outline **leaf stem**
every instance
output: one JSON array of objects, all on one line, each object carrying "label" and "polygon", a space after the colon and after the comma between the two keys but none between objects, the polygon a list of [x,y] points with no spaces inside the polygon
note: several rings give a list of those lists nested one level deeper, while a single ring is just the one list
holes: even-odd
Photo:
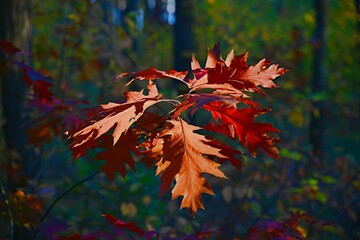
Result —
[{"label": "leaf stem", "polygon": [[5,202],[9,217],[9,221],[10,239],[13,240],[14,238],[14,221],[10,206],[5,189],[3,183],[2,179],[0,179],[0,184],[1,192]]},{"label": "leaf stem", "polygon": [[181,102],[177,100],[173,99],[161,99],[157,101],[160,102],[170,102],[168,103],[174,102],[178,104],[181,104]]},{"label": "leaf stem", "polygon": [[[87,181],[86,179],[86,183],[90,186],[90,188],[93,190],[100,196],[102,200],[106,202],[109,207],[111,208],[115,215],[115,216],[119,217],[118,214],[119,216],[118,212],[113,204],[103,195],[91,181],[89,178]],[[135,239],[129,231],[127,231],[127,233],[130,239],[135,240]]]},{"label": "leaf stem", "polygon": [[111,208],[114,213],[114,214],[118,215],[118,212],[113,204],[104,196],[90,180],[89,178],[87,181],[86,179],[86,183],[90,186],[90,188],[93,190],[100,196],[102,200],[106,202],[107,205]]},{"label": "leaf stem", "polygon": [[[45,212],[40,221],[40,223],[39,225],[43,223],[47,217],[50,212],[59,200],[61,199],[69,193],[78,186],[90,179],[97,175],[100,171],[99,169],[88,176],[79,181],[66,190],[55,199]],[[38,228],[34,235],[33,240],[36,240],[39,230],[39,228]]]}]

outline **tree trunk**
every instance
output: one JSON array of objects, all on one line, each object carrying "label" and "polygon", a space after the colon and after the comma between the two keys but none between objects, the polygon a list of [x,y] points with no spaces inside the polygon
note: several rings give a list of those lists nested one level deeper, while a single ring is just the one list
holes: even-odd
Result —
[{"label": "tree trunk", "polygon": [[[315,94],[323,92],[326,90],[325,58],[326,50],[326,36],[327,0],[314,0],[314,5],[316,17],[316,24],[313,41],[313,63],[312,86],[312,93]],[[325,111],[324,100],[321,100],[313,102],[313,108],[311,112],[310,121],[310,143],[311,143],[313,152],[315,156],[321,159],[324,153],[323,149],[324,145],[324,128]]]},{"label": "tree trunk", "polygon": [[176,20],[174,28],[174,66],[176,70],[180,71],[189,70],[190,68],[191,55],[194,49],[193,36],[192,26],[193,22],[192,13],[192,6],[193,4],[191,0],[176,0],[176,9],[175,14]]},{"label": "tree trunk", "polygon": [[[6,159],[7,171],[7,183],[9,192],[13,192],[20,187],[25,187],[26,181],[35,178],[40,167],[40,160],[36,155],[34,150],[29,144],[27,140],[26,127],[26,111],[25,106],[26,86],[22,79],[23,72],[18,68],[11,66],[1,77],[1,81],[2,85],[1,90],[1,94],[3,117],[5,121],[3,128],[4,136],[7,149]],[[22,50],[31,50],[31,26],[30,24],[31,0],[0,0],[0,38],[9,41]],[[14,239],[28,239],[33,233],[27,227],[17,225],[14,230]],[[17,173],[13,170],[17,168],[21,169]],[[0,56],[2,58],[5,56]]]}]

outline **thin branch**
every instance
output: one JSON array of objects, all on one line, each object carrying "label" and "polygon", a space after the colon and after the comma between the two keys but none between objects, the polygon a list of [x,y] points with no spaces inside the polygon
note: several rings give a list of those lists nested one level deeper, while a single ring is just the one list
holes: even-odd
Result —
[{"label": "thin branch", "polygon": [[[142,129],[148,133],[146,134],[149,134],[155,131],[165,124],[170,118],[171,120],[172,112],[173,110],[165,114],[158,117],[157,119],[159,119],[165,117],[165,116],[170,114],[170,116],[168,117],[161,123],[156,127],[155,128],[150,130],[143,127],[137,124],[136,123],[135,121],[134,125],[137,127]],[[145,137],[138,139],[140,140],[144,138]]]},{"label": "thin branch", "polygon": [[86,182],[91,188],[93,190],[103,199],[101,200],[104,200],[110,208],[111,208],[115,215],[118,215],[118,212],[113,204],[104,196],[90,180],[89,178],[87,181],[86,179]]},{"label": "thin branch", "polygon": [[[52,209],[60,199],[61,199],[69,193],[75,188],[83,183],[97,175],[99,172],[100,174],[100,170],[98,170],[88,176],[84,178],[63,192],[60,196],[56,198],[45,212],[45,213],[42,217],[40,221],[40,224],[42,224],[45,220]],[[39,231],[39,228],[38,228],[34,235],[33,240],[36,240],[37,235]]]},{"label": "thin branch", "polygon": [[[86,179],[86,182],[91,188],[93,190],[103,199],[101,200],[104,200],[110,208],[111,208],[115,215],[116,216],[118,217],[118,212],[113,204],[104,196],[90,180],[89,178],[87,181]],[[135,239],[132,235],[130,231],[128,229],[127,233],[130,239],[135,240]]]},{"label": "thin branch", "polygon": [[161,99],[157,101],[160,102],[167,102],[175,106],[177,105],[175,104],[170,103],[173,102],[174,102],[178,104],[179,106],[181,103],[181,102],[177,100],[173,99]]},{"label": "thin branch", "polygon": [[54,200],[54,201],[46,211],[42,218],[41,219],[40,223],[43,223],[49,213],[59,200],[69,193],[75,188],[79,185],[88,180],[92,178],[99,173],[100,173],[100,170],[98,170],[88,176],[84,178],[75,184],[65,191],[58,197]]},{"label": "thin branch", "polygon": [[9,221],[10,239],[13,240],[14,238],[14,221],[10,206],[5,189],[1,178],[0,180],[0,184],[1,192],[5,202],[9,217]]}]

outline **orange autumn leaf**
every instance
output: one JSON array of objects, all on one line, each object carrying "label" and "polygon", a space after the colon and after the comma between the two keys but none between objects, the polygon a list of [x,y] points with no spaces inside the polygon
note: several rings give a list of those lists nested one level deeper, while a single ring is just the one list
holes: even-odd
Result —
[{"label": "orange autumn leaf", "polygon": [[139,145],[138,148],[140,149],[138,152],[139,155],[142,155],[141,161],[145,163],[147,167],[151,167],[156,163],[158,163],[162,159],[163,151],[163,143],[164,143],[163,139],[155,137],[148,140]]},{"label": "orange autumn leaf", "polygon": [[223,172],[218,169],[220,165],[206,157],[205,155],[211,155],[219,157],[224,157],[218,149],[206,144],[209,141],[203,136],[194,132],[202,128],[187,123],[181,119],[167,121],[170,126],[161,133],[160,138],[164,138],[163,151],[163,157],[160,161],[165,164],[158,165],[161,169],[161,178],[163,182],[161,186],[161,194],[169,188],[173,179],[175,179],[176,183],[172,191],[172,199],[176,199],[180,196],[183,196],[181,208],[187,208],[194,215],[198,208],[204,208],[203,204],[201,200],[201,194],[206,193],[211,195],[215,195],[209,183],[201,174],[208,173],[221,178],[226,178]]},{"label": "orange autumn leaf", "polygon": [[75,149],[85,145],[85,149],[74,157],[76,158],[82,155],[86,150],[86,145],[94,142],[100,137],[115,127],[112,133],[113,145],[115,145],[123,134],[125,134],[132,124],[136,122],[144,113],[146,109],[158,102],[161,97],[158,92],[156,85],[152,82],[150,80],[148,85],[149,95],[144,95],[142,91],[125,92],[126,102],[124,103],[115,103],[111,102],[101,106],[100,110],[95,115],[88,118],[80,129],[68,133],[71,140],[72,138],[72,148]]}]

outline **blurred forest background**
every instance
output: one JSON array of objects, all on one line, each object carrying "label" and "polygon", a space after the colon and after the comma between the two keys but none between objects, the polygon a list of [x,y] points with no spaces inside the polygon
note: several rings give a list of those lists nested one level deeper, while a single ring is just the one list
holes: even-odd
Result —
[{"label": "blurred forest background", "polygon": [[[179,200],[171,201],[169,193],[158,199],[160,181],[153,171],[138,163],[136,172],[129,172],[125,180],[119,175],[111,185],[101,174],[78,186],[58,202],[41,225],[39,236],[49,239],[76,234],[101,239],[111,239],[112,234],[124,234],[115,230],[99,215],[115,211],[121,220],[134,222],[144,229],[158,231],[169,237],[180,237],[207,231],[210,239],[244,239],[247,235],[247,230],[263,221],[282,221],[289,218],[290,214],[297,211],[309,214],[319,221],[328,221],[332,225],[322,226],[304,223],[298,228],[310,239],[360,239],[360,134],[359,130],[360,44],[360,1],[355,0],[256,0],[252,1],[230,0],[87,0],[80,1],[2,0],[0,4],[0,39],[6,39],[22,50],[29,51],[30,57],[19,56],[30,66],[51,80],[51,91],[60,99],[71,99],[72,108],[63,108],[60,103],[48,111],[40,111],[36,102],[27,100],[30,93],[22,79],[22,72],[18,67],[1,65],[1,101],[2,107],[0,141],[1,182],[3,193],[0,198],[0,239],[8,239],[10,226],[9,214],[5,202],[5,195],[9,199],[15,227],[15,239],[30,239],[39,226],[40,218],[56,197],[71,186],[98,169],[102,161],[91,161],[95,153],[74,162],[63,135],[71,126],[69,116],[83,118],[82,113],[74,111],[82,104],[85,108],[120,99],[125,83],[111,80],[120,73],[155,67],[161,70],[175,69],[180,71],[189,69],[192,52],[196,55],[200,63],[205,63],[208,48],[220,41],[224,56],[233,48],[237,54],[249,52],[249,63],[254,64],[264,57],[290,71],[276,81],[280,88],[267,90],[267,95],[258,101],[273,110],[264,119],[282,131],[278,136],[284,141],[278,144],[282,159],[274,160],[261,153],[256,158],[244,157],[245,165],[241,173],[230,168],[224,170],[230,180],[213,180],[216,197],[204,197],[205,211],[200,211],[194,219],[186,210],[179,210]],[[161,91],[174,96],[178,91],[175,85],[163,85]],[[5,56],[2,52],[0,60],[4,63]]]}]

